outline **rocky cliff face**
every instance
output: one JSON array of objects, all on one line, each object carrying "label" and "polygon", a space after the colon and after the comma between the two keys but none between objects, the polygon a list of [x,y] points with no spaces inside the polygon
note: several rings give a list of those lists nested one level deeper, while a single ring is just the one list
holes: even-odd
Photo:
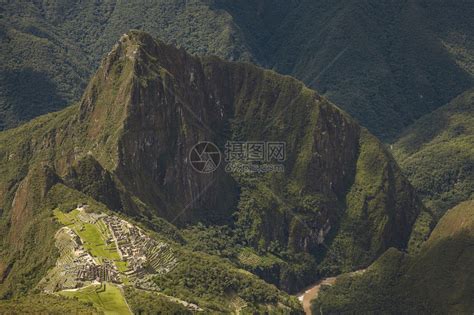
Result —
[{"label": "rocky cliff face", "polygon": [[[57,114],[42,117],[22,127],[2,133],[1,159],[2,179],[0,188],[4,193],[0,199],[4,212],[2,218],[2,235],[23,230],[15,210],[22,207],[12,196],[23,195],[23,184],[31,179],[28,171],[39,165],[47,165],[55,179],[102,202],[112,209],[136,216],[158,215],[177,225],[192,224],[201,221],[213,223],[230,223],[241,230],[249,244],[264,251],[274,244],[292,252],[304,252],[318,258],[327,273],[349,269],[368,264],[388,247],[406,248],[412,229],[423,207],[390,155],[378,141],[343,112],[297,80],[246,64],[225,62],[215,58],[196,58],[179,49],[164,44],[141,32],[132,31],[124,35],[104,60],[79,104]],[[212,141],[223,153],[228,140],[241,141],[277,141],[286,143],[286,156],[283,173],[226,173],[224,163],[214,172],[207,174],[197,173],[190,165],[189,152],[198,141]],[[10,245],[3,243],[1,264],[16,263],[13,256],[2,254],[11,251]],[[31,197],[26,190],[21,202],[39,206],[43,197]],[[12,159],[20,151],[23,159]],[[25,238],[17,243],[27,242]]]}]

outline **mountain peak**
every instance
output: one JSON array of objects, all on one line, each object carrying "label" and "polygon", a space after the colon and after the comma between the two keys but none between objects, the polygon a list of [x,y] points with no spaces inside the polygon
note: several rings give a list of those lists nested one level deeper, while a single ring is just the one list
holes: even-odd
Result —
[{"label": "mountain peak", "polygon": [[140,30],[134,29],[132,29],[125,33],[120,37],[119,41],[122,42],[126,42],[128,41],[136,43],[154,43],[157,41],[148,33]]},{"label": "mountain peak", "polygon": [[[28,153],[28,161],[40,160],[43,155],[51,156],[49,163],[65,185],[90,196],[114,210],[136,216],[161,217],[176,225],[200,222],[215,224],[234,224],[244,231],[246,244],[264,250],[276,242],[285,250],[312,255],[323,251],[323,241],[331,242],[326,256],[319,266],[320,272],[347,270],[348,266],[366,266],[388,247],[406,248],[413,227],[423,207],[385,147],[346,114],[296,79],[248,64],[227,62],[216,58],[197,58],[180,49],[165,44],[140,31],[131,31],[123,36],[112,51],[106,56],[83,96],[79,108],[79,120],[64,113],[56,121],[50,132],[33,134],[35,129],[23,129],[22,139],[37,138],[37,143],[46,143],[43,151],[32,148]],[[189,153],[202,141],[212,142],[221,153],[225,153],[228,142],[284,143],[283,160],[270,163],[281,171],[263,174],[227,169],[224,156],[214,172],[204,174],[194,170]],[[312,279],[299,279],[283,272],[273,278],[279,286],[293,292]],[[0,157],[11,157],[12,147],[0,146]],[[361,239],[351,238],[353,226],[360,227]],[[4,182],[18,182],[19,174]],[[337,236],[328,241],[330,230]],[[354,253],[340,257],[339,252]],[[19,202],[15,209],[24,209]],[[13,190],[8,198],[15,199]],[[10,165],[4,169],[16,169]]]},{"label": "mountain peak", "polygon": [[104,57],[98,70],[90,82],[81,100],[80,111],[81,122],[88,125],[88,135],[93,136],[104,135],[107,139],[111,136],[108,131],[115,133],[120,130],[131,105],[136,103],[132,98],[137,97],[139,88],[149,80],[154,79],[163,80],[164,68],[177,63],[183,52],[158,40],[153,39],[151,35],[137,30],[132,30],[122,35],[111,51]]},{"label": "mountain peak", "polygon": [[139,56],[140,52],[148,52],[157,51],[160,46],[167,46],[162,42],[154,38],[149,34],[139,30],[131,30],[128,32],[123,34],[114,48],[109,54],[113,54],[116,49],[121,49],[130,60],[136,60],[136,57]]}]

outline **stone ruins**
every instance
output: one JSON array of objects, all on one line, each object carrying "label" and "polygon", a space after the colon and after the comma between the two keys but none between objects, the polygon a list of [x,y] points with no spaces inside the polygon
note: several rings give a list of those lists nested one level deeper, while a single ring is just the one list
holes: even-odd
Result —
[{"label": "stone ruins", "polygon": [[[60,253],[56,265],[41,282],[38,286],[47,292],[52,292],[67,289],[75,289],[94,282],[110,282],[120,284],[127,278],[131,284],[139,288],[149,290],[158,290],[153,280],[153,275],[160,273],[167,273],[177,264],[177,260],[168,244],[152,239],[140,228],[116,216],[88,212],[88,205],[78,205],[77,210],[80,210],[72,220],[75,228],[80,234],[84,229],[84,224],[93,224],[99,230],[107,250],[117,250],[120,260],[113,261],[104,257],[93,257],[84,247],[83,241],[77,233],[69,226],[61,228],[56,234],[56,246]],[[117,263],[122,263],[126,263],[127,269],[121,273],[117,267]]]}]

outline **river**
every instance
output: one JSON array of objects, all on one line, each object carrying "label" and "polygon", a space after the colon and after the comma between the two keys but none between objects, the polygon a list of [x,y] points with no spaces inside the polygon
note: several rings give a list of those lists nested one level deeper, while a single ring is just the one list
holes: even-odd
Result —
[{"label": "river", "polygon": [[[311,315],[311,301],[316,298],[317,298],[321,288],[324,285],[333,285],[338,277],[327,277],[329,278],[324,278],[312,285],[303,290],[299,293],[297,295],[298,298],[303,305],[303,308],[306,315]],[[349,273],[352,275],[356,275],[364,273],[366,269],[362,269],[354,272]]]},{"label": "river", "polygon": [[333,285],[335,282],[337,277],[328,277],[330,278],[325,278],[320,280],[311,286],[302,291],[297,295],[299,300],[303,304],[303,308],[306,315],[311,315],[311,300],[315,299],[318,295],[322,285]]}]

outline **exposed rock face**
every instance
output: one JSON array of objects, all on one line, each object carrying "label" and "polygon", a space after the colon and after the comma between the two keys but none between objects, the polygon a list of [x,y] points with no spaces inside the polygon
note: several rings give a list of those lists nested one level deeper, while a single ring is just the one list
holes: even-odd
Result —
[{"label": "exposed rock face", "polygon": [[[283,248],[296,252],[305,252],[321,257],[336,270],[349,269],[369,263],[388,247],[406,248],[412,226],[423,209],[413,190],[383,146],[346,114],[295,79],[264,70],[248,64],[224,62],[216,58],[198,59],[183,51],[156,41],[144,32],[132,31],[123,36],[106,58],[88,87],[79,106],[67,109],[69,114],[59,114],[63,119],[52,117],[49,128],[59,135],[49,148],[56,154],[49,153],[40,161],[52,165],[67,185],[94,197],[111,207],[129,214],[157,214],[175,224],[192,223],[203,221],[218,223],[232,221],[232,214],[237,209],[235,224],[242,229],[250,244],[263,249],[276,242]],[[212,141],[223,151],[226,140],[253,141],[279,141],[287,143],[284,173],[252,174],[226,173],[223,165],[211,174],[200,174],[190,166],[189,152],[198,141]],[[33,122],[22,131],[33,139],[43,139],[42,133],[35,131]],[[2,147],[0,156],[5,159],[13,148]],[[6,209],[12,208],[8,198],[1,198]],[[33,157],[43,154],[35,148],[30,148]]]},{"label": "exposed rock face", "polygon": [[[192,217],[193,212],[186,209],[207,208],[222,216],[229,218],[235,204],[237,191],[232,179],[222,169],[209,175],[199,174],[192,169],[187,161],[190,150],[199,140],[218,142],[219,138],[216,134],[225,127],[228,117],[221,116],[221,111],[229,112],[230,108],[217,108],[215,102],[209,102],[210,96],[202,65],[199,60],[177,49],[156,43],[151,37],[136,33],[122,36],[120,42],[104,61],[101,69],[89,88],[81,105],[81,116],[88,128],[89,135],[97,135],[99,143],[103,143],[112,156],[99,156],[99,161],[112,168],[125,187],[162,216],[172,221]],[[106,95],[117,82],[121,82],[115,95]],[[98,146],[93,152],[103,151],[104,147]],[[220,187],[222,193],[216,192],[216,187]],[[99,124],[87,124],[92,120]]]}]

